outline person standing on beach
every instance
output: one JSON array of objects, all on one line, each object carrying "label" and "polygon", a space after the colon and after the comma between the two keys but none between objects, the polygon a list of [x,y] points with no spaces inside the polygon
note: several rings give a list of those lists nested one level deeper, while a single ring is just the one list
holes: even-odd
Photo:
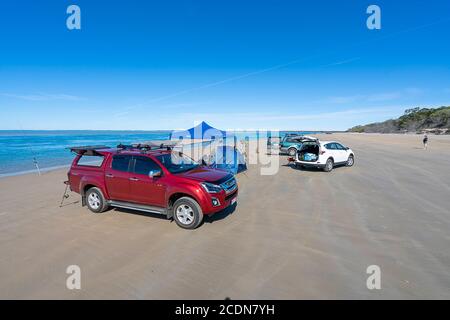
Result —
[{"label": "person standing on beach", "polygon": [[425,132],[423,139],[423,143],[425,151],[427,149],[428,141],[428,137],[426,133]]}]

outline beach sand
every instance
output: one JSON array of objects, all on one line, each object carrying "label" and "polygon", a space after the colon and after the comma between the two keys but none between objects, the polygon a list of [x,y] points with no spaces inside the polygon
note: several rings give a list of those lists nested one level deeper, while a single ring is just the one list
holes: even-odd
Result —
[{"label": "beach sand", "polygon": [[[42,175],[24,175],[0,179],[0,298],[38,299],[225,299],[380,299],[450,298],[450,136],[430,136],[429,150],[422,150],[420,135],[333,134],[320,136],[325,140],[337,140],[351,147],[356,152],[356,162],[353,168],[340,167],[330,173],[314,170],[298,170],[286,165],[287,157],[281,157],[279,173],[273,176],[260,176],[258,165],[252,165],[246,173],[238,176],[240,191],[237,208],[232,212],[224,212],[209,219],[198,229],[191,231],[181,229],[174,223],[154,215],[116,209],[96,215],[81,207],[79,195],[72,194],[63,207],[59,207],[66,177],[66,170],[47,172]],[[66,285],[66,267],[77,264],[81,269],[81,290],[67,290]],[[366,285],[368,265],[378,265],[381,269],[381,290],[368,290]]]}]

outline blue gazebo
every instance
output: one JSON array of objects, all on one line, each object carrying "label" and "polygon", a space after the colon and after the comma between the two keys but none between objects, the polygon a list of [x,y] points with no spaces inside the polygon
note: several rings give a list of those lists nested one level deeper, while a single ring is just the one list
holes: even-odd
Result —
[{"label": "blue gazebo", "polygon": [[216,129],[203,121],[196,126],[186,130],[177,131],[173,131],[170,135],[170,140],[190,139],[203,140],[213,140],[227,137],[227,132],[222,130]]},{"label": "blue gazebo", "polygon": [[[192,146],[198,143],[201,143],[203,147],[209,149],[209,166],[215,168],[226,170],[234,174],[236,174],[247,169],[245,157],[241,153],[236,147],[237,142],[234,133],[220,130],[211,126],[204,121],[194,127],[186,130],[177,131],[173,131],[170,136],[170,140],[183,140],[189,142],[184,146]],[[197,140],[194,142],[188,143],[191,141],[189,140]],[[218,144],[213,143],[215,140]]]}]

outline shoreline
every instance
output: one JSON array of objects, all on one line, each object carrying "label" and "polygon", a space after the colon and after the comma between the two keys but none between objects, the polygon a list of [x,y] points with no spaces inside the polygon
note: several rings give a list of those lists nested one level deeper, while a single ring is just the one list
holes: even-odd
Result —
[{"label": "shoreline", "polygon": [[[323,140],[334,140],[332,136],[337,135],[361,136],[361,137],[365,136],[374,137],[374,136],[387,137],[391,136],[396,137],[416,137],[420,140],[422,134],[410,133],[368,133],[346,132],[334,132],[330,133],[323,133],[313,134]],[[34,174],[38,175],[38,169],[31,169],[29,170],[25,170],[14,172],[0,173],[0,179],[17,176],[30,175]],[[45,173],[62,169],[70,168],[73,158],[70,159],[68,164],[57,165],[45,168],[40,168],[41,173]],[[431,137],[435,140],[450,140],[450,135],[429,134],[429,137]],[[199,143],[198,142],[193,143]]]},{"label": "shoreline", "polygon": [[[29,170],[17,172],[10,173],[0,174],[0,179],[11,177],[19,176],[37,174],[35,175],[39,176],[39,171],[36,169],[32,170]],[[56,166],[55,166],[47,168],[41,168],[40,171],[41,173],[45,173],[59,170],[67,168],[70,168],[71,164],[66,165]]]}]

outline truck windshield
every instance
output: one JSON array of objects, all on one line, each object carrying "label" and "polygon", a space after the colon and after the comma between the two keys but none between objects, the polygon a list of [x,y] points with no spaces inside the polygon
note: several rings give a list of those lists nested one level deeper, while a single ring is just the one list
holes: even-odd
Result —
[{"label": "truck windshield", "polygon": [[179,152],[171,152],[173,153],[164,154],[156,157],[165,167],[169,172],[174,173],[180,173],[188,171],[198,167],[199,164],[187,156]]}]

